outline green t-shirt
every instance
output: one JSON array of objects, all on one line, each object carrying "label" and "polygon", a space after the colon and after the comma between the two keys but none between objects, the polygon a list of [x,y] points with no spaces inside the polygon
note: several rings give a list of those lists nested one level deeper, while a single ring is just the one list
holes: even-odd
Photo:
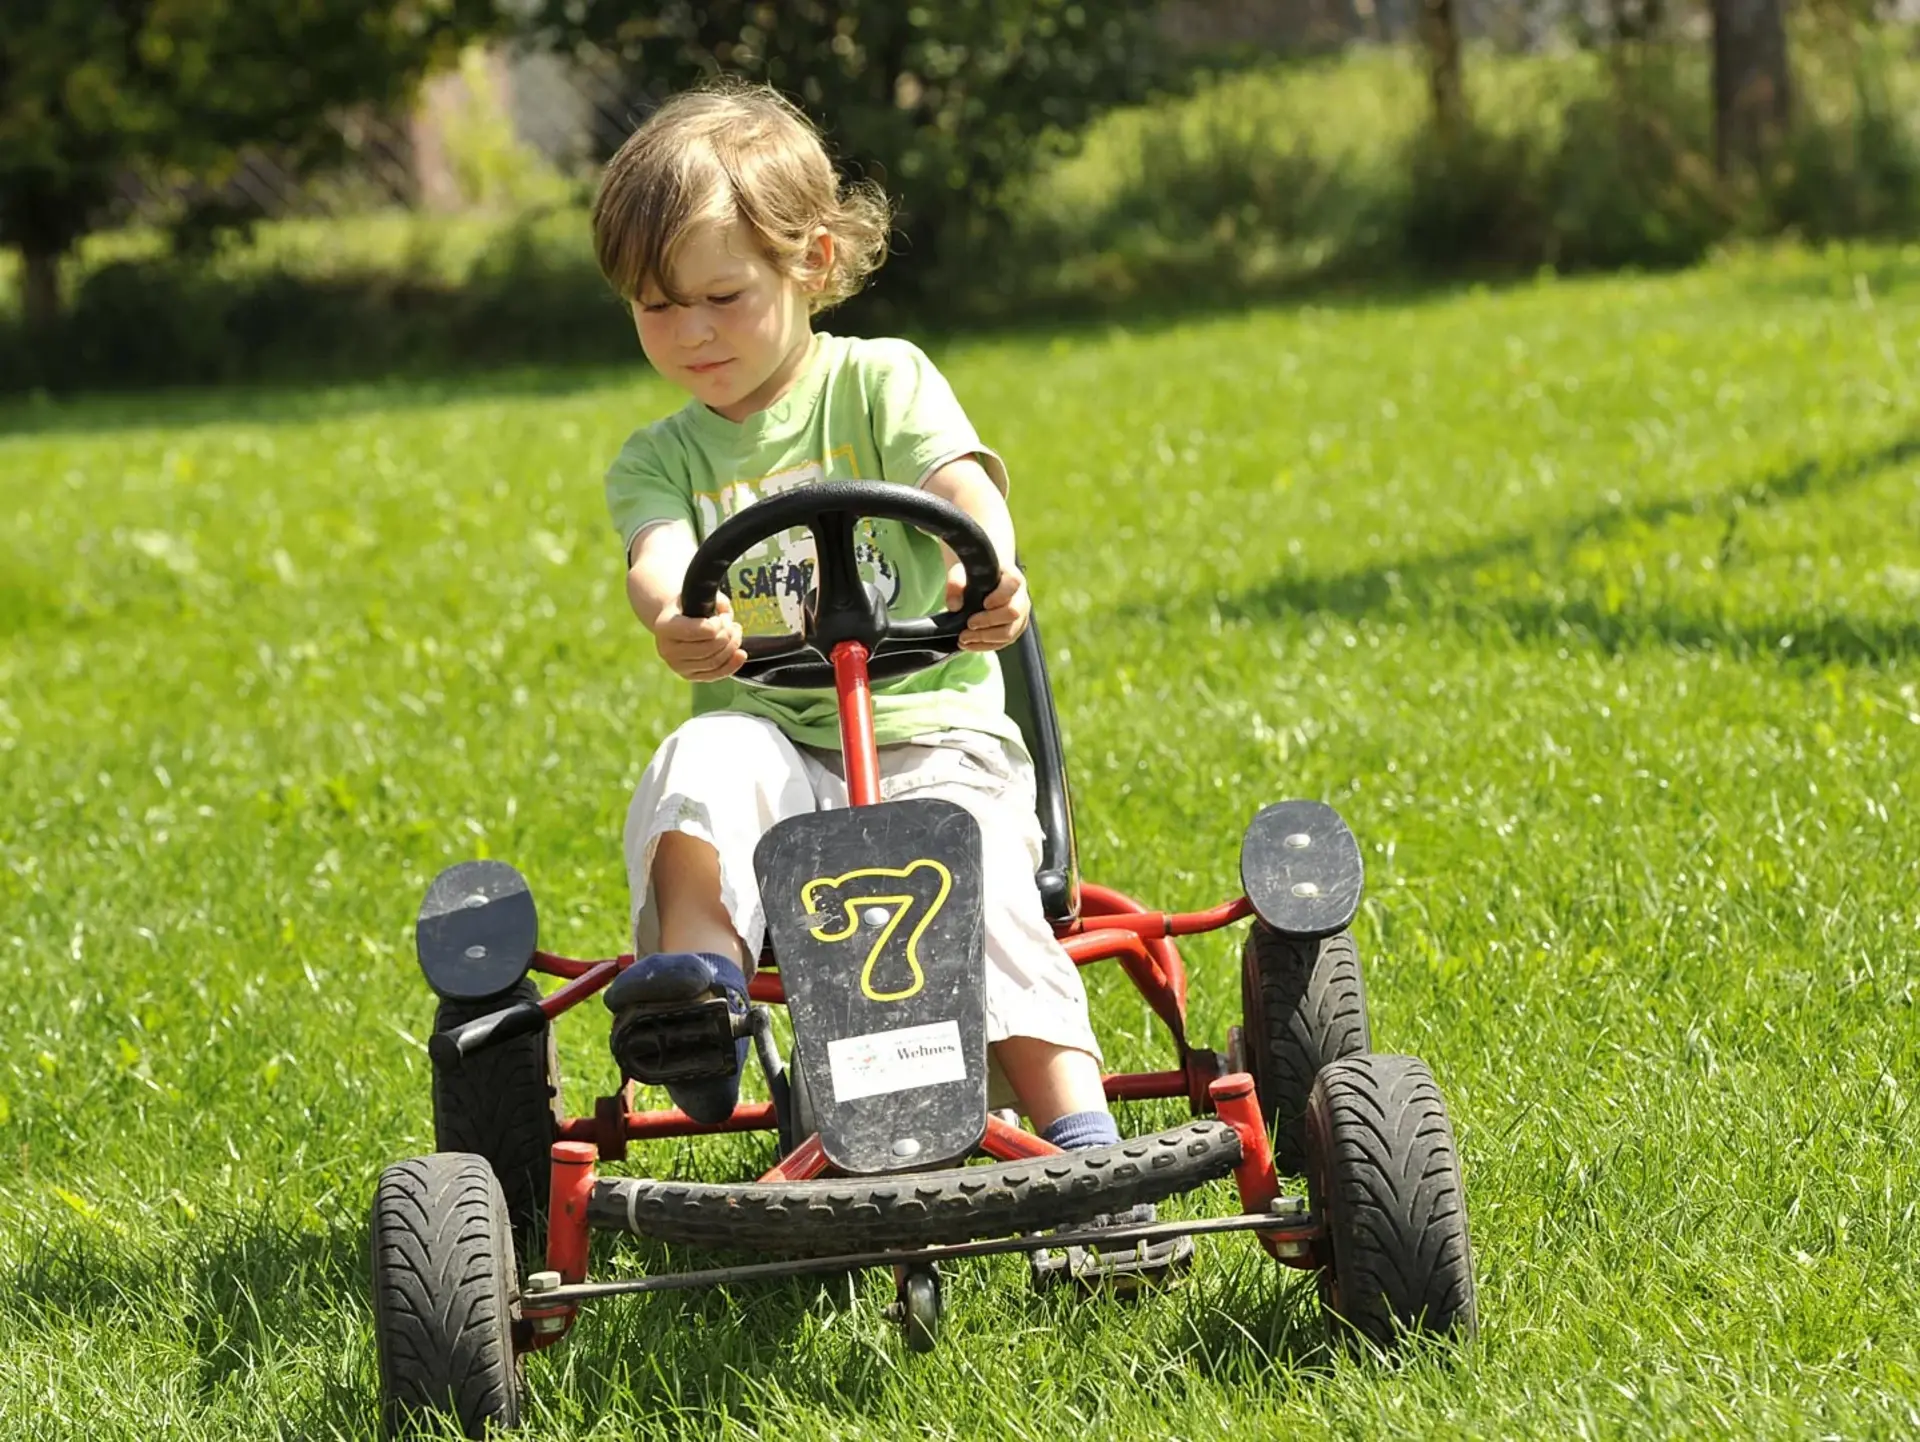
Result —
[{"label": "green t-shirt", "polygon": [[[943,464],[976,455],[1004,494],[1009,482],[1001,458],[983,446],[947,382],[918,347],[898,339],[856,339],[820,334],[805,374],[781,400],[741,422],[728,421],[697,401],[629,437],[606,475],[607,505],[627,557],[638,534],[654,523],[685,520],[701,541],[724,520],[760,499],[824,480],[880,480],[918,487]],[[1018,728],[1006,714],[998,659],[991,654],[961,652],[928,669],[874,686],[875,739],[885,745],[948,729],[976,730],[1019,742]],[[748,635],[798,632],[814,563],[813,537],[804,527],[779,534],[732,564],[727,585],[735,615]],[[898,522],[868,520],[855,533],[863,576],[880,587],[893,617],[934,615],[945,607],[946,564],[938,541]],[[770,718],[800,744],[839,748],[838,715],[834,691],[778,688],[730,679],[693,685],[693,713],[732,710]]]}]

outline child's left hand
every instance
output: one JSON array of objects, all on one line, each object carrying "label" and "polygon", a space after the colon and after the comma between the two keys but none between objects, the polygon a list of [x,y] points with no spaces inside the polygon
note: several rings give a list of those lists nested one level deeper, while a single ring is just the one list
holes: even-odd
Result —
[{"label": "child's left hand", "polygon": [[[984,652],[1002,649],[1014,642],[1026,629],[1031,609],[1031,598],[1023,575],[1017,568],[1007,567],[1001,570],[999,583],[985,600],[982,610],[970,619],[959,640],[962,650]],[[965,567],[956,563],[949,570],[946,605],[948,610],[959,610],[965,589]]]}]

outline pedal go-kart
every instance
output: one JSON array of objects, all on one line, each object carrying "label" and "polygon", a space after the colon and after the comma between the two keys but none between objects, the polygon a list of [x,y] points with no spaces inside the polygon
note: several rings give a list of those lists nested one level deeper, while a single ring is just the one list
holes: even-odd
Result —
[{"label": "pedal go-kart", "polygon": [[[804,634],[748,640],[744,675],[767,684],[836,687],[850,808],[794,817],[766,833],[754,858],[769,931],[744,1016],[718,998],[682,1007],[659,1035],[659,1079],[733,1066],[738,1038],[750,1034],[771,1102],[741,1102],[719,1126],[702,1126],[677,1109],[637,1110],[630,1081],[581,1117],[562,1117],[551,1022],[609,984],[635,958],[577,961],[538,950],[535,903],[519,872],[494,860],[456,864],[431,883],[416,924],[419,964],[440,1001],[431,1042],[436,1153],[387,1167],[374,1195],[370,1249],[384,1419],[396,1431],[424,1413],[450,1413],[470,1436],[519,1421],[522,1357],[563,1339],[586,1302],[608,1296],[890,1266],[907,1346],[927,1350],[940,1330],[940,1264],[993,1253],[1028,1252],[1041,1283],[1140,1286],[1185,1266],[1196,1235],[1251,1230],[1278,1264],[1316,1272],[1324,1310],[1339,1332],[1389,1349],[1412,1334],[1470,1335],[1476,1305],[1462,1183],[1442,1096],[1421,1060],[1373,1053],[1351,923],[1362,891],[1361,850],[1335,811],[1314,801],[1280,801],[1255,814],[1242,843],[1241,896],[1205,912],[1160,913],[1078,878],[1060,740],[1037,627],[1004,653],[1010,707],[1035,759],[1045,849],[1037,885],[1057,936],[1078,965],[1116,961],[1172,1035],[1173,1066],[1105,1078],[1109,1099],[1184,1098],[1195,1120],[1112,1146],[1064,1153],[988,1109],[979,828],[966,810],[936,799],[880,803],[869,685],[947,656],[997,578],[989,540],[960,510],[906,486],[826,482],[760,502],[715,529],[690,564],[682,589],[688,615],[708,614],[733,562],[770,535],[804,524],[816,539],[815,587]],[[854,530],[862,518],[899,520],[943,539],[967,568],[960,611],[897,621],[859,575]],[[721,1185],[600,1174],[640,1139],[762,1129],[778,1133],[779,1162],[757,1179]],[[1244,1025],[1230,1029],[1226,1055],[1194,1045],[1186,1030],[1187,975],[1175,939],[1251,920],[1241,970]],[[588,1236],[595,1227],[766,1258],[703,1271],[588,1282]],[[1131,1211],[1232,1174],[1240,1215],[1152,1222]],[[545,1267],[523,1276],[517,1253],[545,1223]],[[792,1024],[792,1057],[781,1057],[768,1007],[785,1004]],[[534,969],[565,981],[543,996],[527,974]],[[1281,1174],[1305,1174],[1306,1197],[1283,1192]]]}]

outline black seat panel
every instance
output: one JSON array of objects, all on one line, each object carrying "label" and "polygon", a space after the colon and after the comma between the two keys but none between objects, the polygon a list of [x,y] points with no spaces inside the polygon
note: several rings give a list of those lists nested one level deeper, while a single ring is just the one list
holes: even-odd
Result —
[{"label": "black seat panel", "polygon": [[1060,925],[1077,919],[1080,901],[1076,851],[1062,739],[1037,619],[1031,617],[1027,629],[1014,645],[1000,652],[1006,695],[1006,710],[1019,727],[1035,768],[1037,813],[1043,835],[1042,864],[1035,876],[1047,919]]}]

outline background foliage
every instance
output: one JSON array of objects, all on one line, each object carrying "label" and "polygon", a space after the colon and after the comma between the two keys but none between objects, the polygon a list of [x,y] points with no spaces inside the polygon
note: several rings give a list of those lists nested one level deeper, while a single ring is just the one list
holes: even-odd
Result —
[{"label": "background foliage", "polygon": [[[397,102],[435,59],[446,59],[456,42],[498,21],[489,0],[126,0],[49,0],[32,7],[10,5],[0,12],[0,245],[18,249],[24,266],[27,319],[41,330],[51,325],[58,307],[56,262],[97,222],[125,171],[181,172],[203,183],[217,180],[243,146],[273,149],[297,167],[318,164],[339,135],[322,122],[339,107]],[[204,193],[176,221],[187,236],[203,232],[209,222],[231,218],[217,193]]]},{"label": "background foliage", "polygon": [[[1920,233],[1920,74],[1903,31],[1848,31],[1842,41],[1810,31],[1795,52],[1801,102],[1776,159],[1762,175],[1723,178],[1714,171],[1706,59],[1683,44],[1530,56],[1475,52],[1467,72],[1470,121],[1444,143],[1430,129],[1417,59],[1405,51],[1360,49],[1314,60],[1235,67],[1190,77],[1187,94],[1111,110],[1081,133],[1073,149],[1001,180],[990,222],[971,210],[952,249],[895,255],[874,295],[833,319],[840,328],[933,327],[1230,305],[1303,287],[1691,263],[1722,245],[1784,234],[1819,243]],[[463,129],[464,169],[508,203],[459,215],[390,215],[267,223],[250,242],[183,259],[155,232],[104,235],[75,264],[71,323],[35,338],[0,312],[0,389],[195,381],[321,378],[631,356],[630,327],[594,270],[579,197],[480,122]],[[893,267],[919,263],[917,279],[895,286]]]},{"label": "background foliage", "polygon": [[1140,100],[1174,73],[1152,29],[1157,0],[1117,0],[1091,5],[1075,0],[958,0],[954,3],[902,4],[895,0],[803,0],[775,5],[764,0],[688,0],[638,7],[623,0],[548,0],[539,16],[549,45],[591,44],[616,57],[655,94],[725,71],[763,81],[793,95],[816,119],[850,168],[880,181],[899,204],[898,226],[910,242],[885,273],[887,291],[923,292],[933,278],[967,264],[993,236],[1006,184],[1069,145],[1076,134],[1107,108]]}]

